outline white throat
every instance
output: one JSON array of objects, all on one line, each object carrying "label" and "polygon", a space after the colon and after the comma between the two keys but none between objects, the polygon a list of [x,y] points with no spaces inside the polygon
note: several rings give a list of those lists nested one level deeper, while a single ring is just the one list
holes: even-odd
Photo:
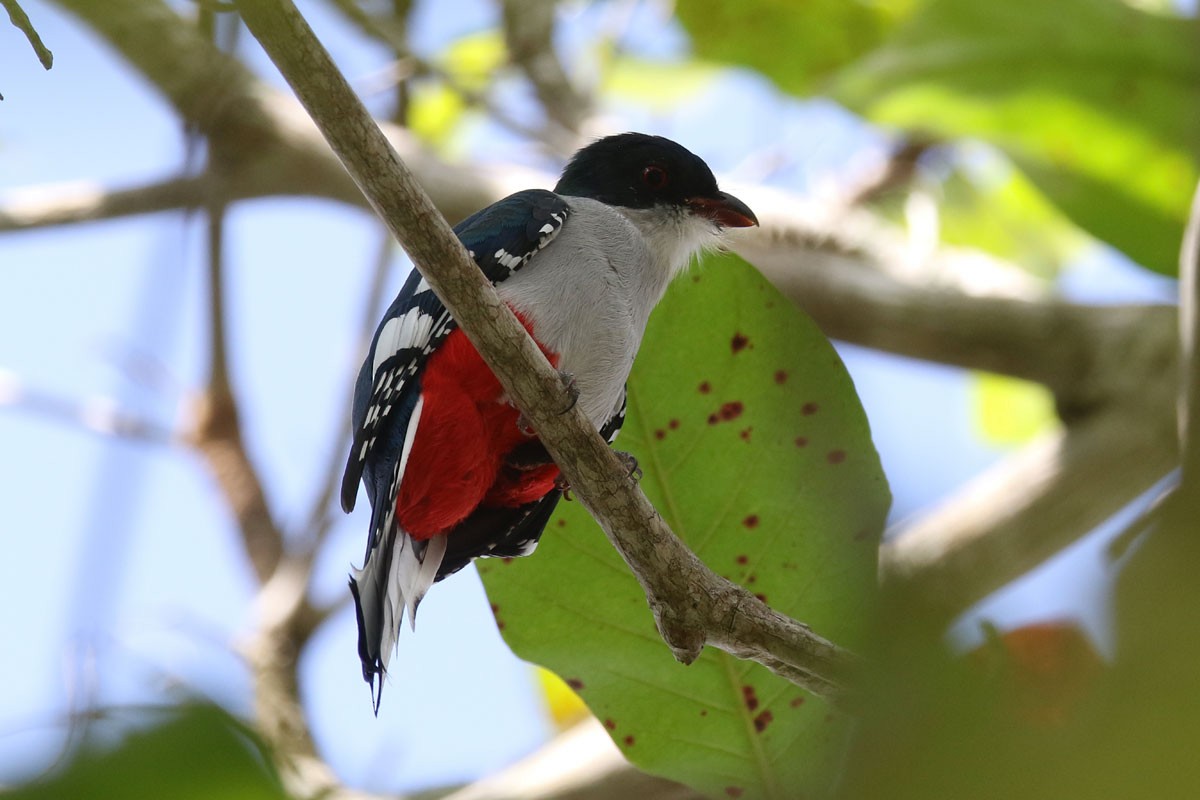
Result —
[{"label": "white throat", "polygon": [[655,207],[648,209],[636,209],[620,208],[616,209],[632,222],[642,235],[654,260],[653,268],[643,276],[647,282],[645,288],[657,303],[671,281],[688,267],[692,257],[705,249],[715,247],[720,241],[721,229],[711,221],[691,214],[686,209],[670,207]]}]

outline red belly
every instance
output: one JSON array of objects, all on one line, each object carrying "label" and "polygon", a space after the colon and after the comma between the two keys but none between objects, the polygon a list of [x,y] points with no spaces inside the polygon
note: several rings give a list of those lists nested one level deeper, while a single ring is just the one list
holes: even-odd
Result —
[{"label": "red belly", "polygon": [[[538,500],[552,489],[559,470],[553,465],[520,472],[504,465],[505,456],[519,445],[532,439],[517,428],[518,411],[504,399],[503,388],[461,330],[455,330],[430,358],[422,377],[423,407],[396,502],[399,525],[415,539],[422,540],[449,531],[481,505],[511,507]],[[552,363],[557,363],[557,356],[543,350]]]}]

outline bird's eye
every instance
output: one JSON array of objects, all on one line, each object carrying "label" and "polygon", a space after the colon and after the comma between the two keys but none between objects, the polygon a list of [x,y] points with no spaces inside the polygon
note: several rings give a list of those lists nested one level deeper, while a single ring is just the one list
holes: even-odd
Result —
[{"label": "bird's eye", "polygon": [[669,182],[669,178],[665,169],[661,166],[652,164],[645,167],[642,172],[642,183],[653,190],[660,190],[665,188]]}]

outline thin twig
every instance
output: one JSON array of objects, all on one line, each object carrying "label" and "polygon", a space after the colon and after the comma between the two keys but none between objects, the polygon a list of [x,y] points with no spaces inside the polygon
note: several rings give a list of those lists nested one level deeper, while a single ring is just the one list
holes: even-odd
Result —
[{"label": "thin twig", "polygon": [[18,377],[8,372],[0,371],[0,406],[23,410],[97,434],[153,444],[171,444],[176,438],[174,432],[154,421],[119,409],[112,398],[98,396],[81,399],[67,398],[26,386]]},{"label": "thin twig", "polygon": [[395,55],[397,60],[391,71],[409,77],[429,77],[437,80],[460,97],[467,106],[481,109],[498,124],[511,131],[534,141],[539,141],[556,152],[567,154],[574,150],[575,138],[555,130],[539,130],[525,123],[492,100],[488,94],[466,85],[448,70],[414,53],[407,44],[406,27],[391,19],[382,18],[367,13],[353,0],[333,0],[335,7],[365,35],[389,47]]},{"label": "thin twig", "polygon": [[549,117],[549,123],[560,128],[569,137],[579,135],[590,106],[589,100],[576,89],[569,79],[554,49],[555,0],[501,0],[503,26],[506,44],[512,60],[523,72],[533,86],[538,98]]},{"label": "thin twig", "polygon": [[204,459],[232,509],[247,553],[260,583],[264,583],[273,575],[283,556],[283,536],[268,507],[260,475],[251,461],[241,433],[239,408],[229,381],[224,298],[223,232],[224,206],[219,200],[209,205],[208,223],[209,267],[208,272],[210,355],[209,382],[197,405],[196,419],[190,442]]},{"label": "thin twig", "polygon": [[45,45],[27,15],[16,0],[0,0],[7,11],[11,22],[18,29],[23,32],[37,56],[43,67],[47,70],[51,69],[53,65],[53,54]]},{"label": "thin twig", "polygon": [[642,584],[662,635],[679,660],[693,661],[707,643],[761,663],[802,686],[825,696],[836,696],[847,688],[855,660],[849,653],[812,633],[808,628],[773,611],[742,588],[713,574],[674,536],[629,475],[627,469],[587,421],[578,405],[563,415],[557,410],[572,407],[560,378],[509,309],[501,301],[359,101],[293,5],[269,0],[238,0],[243,19],[296,92],[346,168],[495,373],[510,396],[533,425],[582,502],[598,520]]},{"label": "thin twig", "polygon": [[0,210],[0,232],[29,230],[60,225],[120,218],[169,210],[192,209],[201,206],[212,189],[212,179],[206,175],[167,178],[126,188],[109,188],[89,183],[70,183],[10,192]]},{"label": "thin twig", "polygon": [[845,204],[851,206],[867,204],[895,191],[903,191],[912,185],[921,158],[933,147],[939,143],[935,140],[919,136],[912,136],[903,139],[894,146],[884,162],[868,174],[861,177],[858,182],[847,190]]}]

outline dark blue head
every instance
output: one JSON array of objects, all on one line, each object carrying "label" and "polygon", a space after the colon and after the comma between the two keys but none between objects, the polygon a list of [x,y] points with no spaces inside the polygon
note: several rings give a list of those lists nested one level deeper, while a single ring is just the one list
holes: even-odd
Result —
[{"label": "dark blue head", "polygon": [[638,133],[624,133],[603,138],[579,150],[567,165],[555,189],[557,194],[591,198],[610,205],[634,209],[645,209],[657,206],[677,206],[725,227],[745,227],[758,224],[754,213],[740,200],[719,190],[712,172],[703,160],[675,142],[665,138]]}]

